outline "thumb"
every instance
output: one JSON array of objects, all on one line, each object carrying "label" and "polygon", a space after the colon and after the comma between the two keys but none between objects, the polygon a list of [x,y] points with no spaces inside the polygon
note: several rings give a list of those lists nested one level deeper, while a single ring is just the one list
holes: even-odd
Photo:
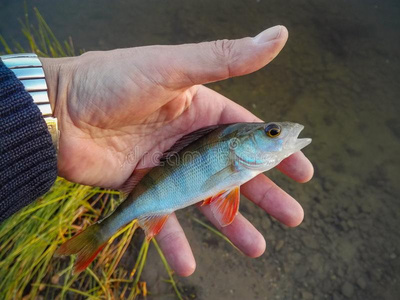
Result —
[{"label": "thumb", "polygon": [[288,30],[283,26],[275,26],[264,31],[252,38],[248,37],[235,40],[220,40],[195,44],[187,44],[175,46],[168,46],[167,51],[163,51],[162,59],[167,66],[166,70],[169,70],[169,80],[168,84],[170,87],[181,88],[197,84],[202,84],[251,73],[263,67],[276,57],[286,43],[288,36]]}]

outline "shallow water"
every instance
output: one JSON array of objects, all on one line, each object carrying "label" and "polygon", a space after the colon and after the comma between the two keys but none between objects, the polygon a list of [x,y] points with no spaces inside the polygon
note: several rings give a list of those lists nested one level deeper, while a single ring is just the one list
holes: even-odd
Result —
[{"label": "shallow water", "polygon": [[[305,125],[303,136],[312,137],[314,142],[304,150],[315,166],[315,177],[311,182],[303,185],[292,182],[276,172],[270,172],[271,177],[304,205],[305,221],[298,228],[285,228],[248,201],[242,201],[241,212],[253,222],[266,238],[268,251],[258,259],[245,258],[216,236],[191,221],[189,217],[197,212],[193,209],[186,209],[178,215],[193,247],[198,266],[193,276],[180,280],[187,296],[203,299],[396,299],[400,292],[400,235],[398,230],[400,211],[399,195],[400,163],[400,91],[399,78],[400,64],[398,54],[400,47],[400,2],[395,0],[381,1],[358,0],[344,1],[255,1],[76,1],[27,1],[28,7],[37,6],[59,39],[65,39],[71,35],[77,49],[95,50],[154,44],[173,44],[254,35],[271,25],[282,24],[289,28],[290,37],[285,49],[269,66],[254,74],[210,85],[214,89],[242,105],[265,120],[291,120]],[[17,18],[23,16],[23,1],[3,0],[0,4],[0,33],[7,39],[23,40]],[[169,287],[162,282],[165,274],[157,255],[151,252],[144,274],[155,299],[172,298]]]}]

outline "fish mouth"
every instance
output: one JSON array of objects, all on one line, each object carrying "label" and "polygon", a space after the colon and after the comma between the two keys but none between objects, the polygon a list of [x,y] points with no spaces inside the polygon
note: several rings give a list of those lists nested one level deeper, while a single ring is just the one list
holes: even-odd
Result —
[{"label": "fish mouth", "polygon": [[293,130],[293,138],[290,144],[293,145],[293,152],[296,152],[300,150],[308,145],[312,142],[312,139],[310,138],[298,138],[298,137],[303,129],[304,129],[304,126],[300,124],[295,124]]},{"label": "fish mouth", "polygon": [[302,139],[297,139],[295,145],[295,147],[297,150],[298,151],[310,144],[312,141],[312,139],[310,138],[300,138]]}]

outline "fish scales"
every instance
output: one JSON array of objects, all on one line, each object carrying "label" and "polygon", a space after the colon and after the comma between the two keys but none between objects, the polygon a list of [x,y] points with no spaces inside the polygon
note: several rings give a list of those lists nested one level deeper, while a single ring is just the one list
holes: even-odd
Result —
[{"label": "fish scales", "polygon": [[238,211],[240,195],[239,186],[261,173],[266,171],[277,165],[280,161],[309,144],[312,139],[299,139],[298,135],[304,127],[299,124],[287,122],[274,122],[270,123],[240,123],[215,126],[200,130],[182,138],[182,146],[177,141],[176,148],[182,147],[175,154],[171,154],[159,166],[155,167],[143,177],[124,201],[109,216],[93,225],[61,246],[55,254],[60,255],[79,254],[75,270],[78,272],[84,270],[108,240],[117,230],[134,219],[138,219],[139,224],[145,231],[147,237],[151,238],[159,232],[170,214],[177,210],[204,200],[202,205],[209,205],[214,216],[221,226],[227,226],[232,222]]}]

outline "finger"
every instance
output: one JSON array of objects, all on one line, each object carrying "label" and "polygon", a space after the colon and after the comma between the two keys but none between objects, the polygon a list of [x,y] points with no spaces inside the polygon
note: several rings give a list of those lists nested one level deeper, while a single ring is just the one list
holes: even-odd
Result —
[{"label": "finger", "polygon": [[189,276],[195,271],[196,265],[194,257],[191,249],[184,232],[177,219],[175,214],[173,212],[169,217],[159,234],[156,237],[157,241],[159,244],[171,268],[180,276]]},{"label": "finger", "polygon": [[297,201],[284,191],[268,178],[264,174],[260,174],[245,184],[241,186],[241,193],[272,216],[285,225],[292,227],[298,226],[302,221],[304,217],[304,212],[301,206]]},{"label": "finger", "polygon": [[243,75],[253,72],[263,67],[276,57],[283,47],[287,40],[288,36],[287,29],[283,26],[275,26],[264,31],[252,38],[248,37],[235,40],[221,40],[196,44],[188,44],[166,47],[158,54],[165,65],[171,81],[166,85],[172,88],[182,88],[197,84],[202,84],[225,79],[231,77]]},{"label": "finger", "polygon": [[287,158],[282,161],[277,167],[282,173],[299,182],[304,183],[308,181],[313,177],[314,169],[311,163],[303,153],[300,151],[293,154]]},{"label": "finger", "polygon": [[[195,120],[202,126],[212,124],[224,124],[240,122],[262,122],[262,120],[240,105],[209,88],[201,85],[197,90],[192,104],[196,109],[197,115],[202,117]],[[204,103],[212,105],[212,109]],[[203,121],[207,121],[206,125]]]},{"label": "finger", "polygon": [[223,228],[215,218],[209,206],[201,206],[199,208],[203,214],[207,217],[216,228],[220,231],[240,250],[246,255],[250,257],[258,257],[262,255],[265,251],[266,246],[264,238],[261,234],[244,216],[239,213],[238,214],[230,225],[224,227]]}]

